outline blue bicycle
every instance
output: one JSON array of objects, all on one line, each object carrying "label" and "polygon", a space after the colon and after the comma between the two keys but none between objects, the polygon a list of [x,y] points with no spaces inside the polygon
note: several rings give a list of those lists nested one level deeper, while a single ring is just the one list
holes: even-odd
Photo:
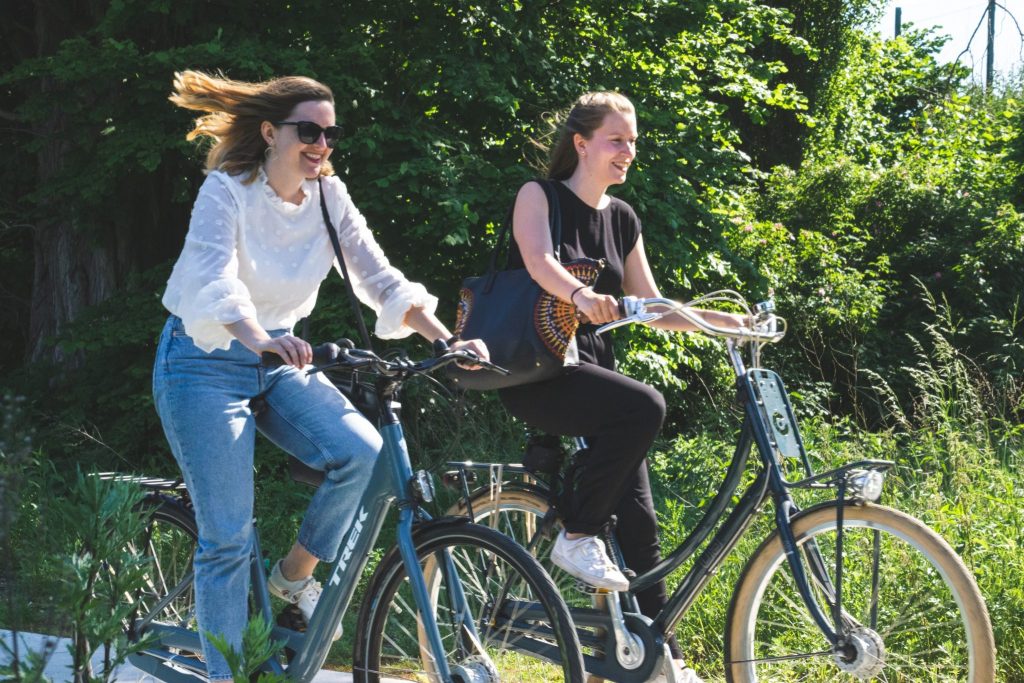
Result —
[{"label": "blue bicycle", "polygon": [[[286,642],[285,652],[264,662],[263,669],[300,682],[310,681],[324,664],[336,628],[347,611],[390,506],[398,506],[397,541],[377,565],[360,608],[353,657],[355,681],[394,679],[456,683],[498,683],[530,679],[582,682],[584,677],[580,647],[569,612],[556,587],[536,559],[506,536],[462,518],[431,519],[421,505],[433,498],[430,475],[413,471],[399,419],[399,393],[404,382],[454,362],[477,363],[491,370],[502,371],[468,352],[440,350],[438,356],[414,363],[403,355],[385,359],[371,352],[330,344],[316,348],[313,372],[324,372],[365,411],[375,417],[385,444],[376,467],[308,627],[282,620],[273,628],[272,639]],[[124,624],[130,642],[143,642],[145,647],[128,661],[163,682],[190,683],[206,675],[196,623],[192,563],[198,533],[186,486],[179,481],[109,474],[103,476],[132,482],[148,490],[141,512],[150,522],[132,548],[149,559],[144,588],[123,598],[130,615]],[[251,566],[250,613],[274,621],[257,533]],[[323,475],[292,459],[288,465],[294,479],[316,486]]]}]

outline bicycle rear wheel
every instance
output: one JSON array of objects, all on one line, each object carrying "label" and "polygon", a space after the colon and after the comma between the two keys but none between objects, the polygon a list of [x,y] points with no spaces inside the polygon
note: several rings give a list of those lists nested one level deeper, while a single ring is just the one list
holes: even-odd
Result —
[{"label": "bicycle rear wheel", "polygon": [[196,629],[196,614],[193,578],[193,561],[198,533],[193,513],[177,498],[160,494],[151,494],[145,498],[140,506],[140,513],[148,521],[142,534],[130,544],[130,549],[146,560],[145,576],[140,588],[124,597],[126,604],[134,606],[125,624],[126,633],[130,641],[138,640],[149,625],[154,623],[191,629]]},{"label": "bicycle rear wheel", "polygon": [[[835,654],[810,616],[797,591],[778,534],[768,539],[749,561],[734,592],[727,623],[726,646],[726,671],[728,681],[880,681],[918,683],[945,681],[992,682],[995,675],[995,646],[986,606],[970,573],[947,543],[918,520],[893,509],[872,505],[844,507],[841,594],[845,631],[851,647],[842,655]],[[793,533],[805,556],[816,546],[830,578],[835,579],[837,536],[837,507],[831,504],[803,512],[793,519]],[[826,614],[832,615],[831,602],[820,583],[812,588]]]},{"label": "bicycle rear wheel", "polygon": [[[560,680],[582,682],[584,675],[579,643],[567,607],[537,562],[505,535],[462,520],[440,520],[418,531],[414,542],[453,677],[463,683],[488,683],[530,680]],[[396,547],[384,558],[374,576],[361,609],[354,658],[355,681],[377,681],[384,679],[437,681],[437,667],[429,647],[401,558]],[[459,595],[466,597],[460,607]]]},{"label": "bicycle rear wheel", "polygon": [[[551,507],[545,495],[537,490],[503,490],[498,498],[486,490],[477,493],[471,500],[474,522],[495,529],[508,536],[530,552],[548,573],[565,600],[570,607],[592,607],[592,597],[576,589],[578,581],[550,561],[550,553],[555,539],[562,529],[561,519],[552,519],[545,527],[545,518]],[[449,509],[448,514],[455,516],[464,516],[468,513],[465,501],[461,499]]]}]

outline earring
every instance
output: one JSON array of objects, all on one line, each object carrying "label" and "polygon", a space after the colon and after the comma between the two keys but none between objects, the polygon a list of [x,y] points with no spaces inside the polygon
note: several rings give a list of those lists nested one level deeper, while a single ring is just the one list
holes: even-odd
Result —
[{"label": "earring", "polygon": [[265,149],[264,153],[265,161],[269,162],[275,157],[276,153],[274,146],[270,143]]}]

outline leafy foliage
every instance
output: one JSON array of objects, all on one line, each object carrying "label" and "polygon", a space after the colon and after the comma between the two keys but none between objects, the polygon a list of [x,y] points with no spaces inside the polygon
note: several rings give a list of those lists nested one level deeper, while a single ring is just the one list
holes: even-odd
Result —
[{"label": "leafy foliage", "polygon": [[[1012,93],[988,99],[964,86],[940,94],[938,85],[958,83],[956,68],[936,66],[929,55],[938,45],[925,33],[913,33],[896,40],[867,42],[846,67],[852,86],[841,94],[845,107],[829,115],[832,120],[808,147],[808,160],[797,170],[778,166],[768,177],[762,193],[751,197],[750,213],[735,218],[728,239],[738,255],[749,259],[767,286],[775,289],[792,325],[785,367],[793,367],[802,389],[829,386],[823,408],[838,413],[852,412],[873,425],[880,417],[864,368],[889,377],[914,356],[915,348],[893,330],[914,330],[932,315],[920,284],[955,311],[955,344],[974,359],[999,383],[1011,382],[1021,363],[1019,300],[1022,266],[1022,223],[1014,202],[1013,167],[1006,148],[1018,136],[1013,124],[1019,105]],[[843,123],[848,117],[857,122],[859,129]],[[896,71],[901,78],[881,77]],[[860,74],[871,74],[872,86]],[[895,391],[905,396],[906,384]]]},{"label": "leafy foliage", "polygon": [[[52,119],[55,103],[74,126],[49,132],[65,149],[60,167],[23,199],[25,220],[35,225],[57,212],[75,230],[88,234],[101,250],[121,254],[115,262],[117,295],[64,328],[59,337],[59,368],[35,367],[23,386],[60,385],[64,391],[42,410],[60,417],[58,439],[105,462],[155,462],[148,452],[164,451],[146,387],[160,307],[155,299],[187,226],[186,209],[202,176],[195,171],[199,153],[182,141],[189,114],[165,102],[174,69],[221,70],[236,78],[259,79],[282,73],[306,73],[333,86],[339,118],[349,132],[332,159],[394,262],[450,302],[462,275],[480,270],[491,239],[519,183],[531,176],[532,142],[549,136],[548,116],[588,89],[616,88],[632,96],[639,106],[644,149],[636,178],[623,191],[645,219],[646,241],[665,291],[677,292],[735,279],[725,271],[724,213],[740,204],[753,176],[739,136],[726,115],[732,112],[763,123],[775,109],[801,109],[804,100],[784,78],[782,62],[757,60],[756,50],[804,51],[807,44],[788,29],[789,12],[743,0],[694,4],[577,2],[552,7],[535,4],[422,2],[343,7],[321,2],[296,6],[177,3],[172,14],[163,3],[117,3],[97,12],[79,34],[61,41],[51,54],[18,60],[0,80],[20,121]],[[325,293],[311,328],[327,330],[348,317],[336,285]],[[668,364],[644,354],[630,360],[641,372],[664,375],[698,363],[693,359]],[[10,135],[1,142],[17,154],[44,154],[40,138]],[[310,15],[345,18],[309,24]],[[402,258],[409,254],[432,254],[430,259]]]},{"label": "leafy foliage", "polygon": [[256,675],[260,666],[269,659],[277,654],[284,647],[285,641],[272,641],[271,636],[274,625],[265,621],[261,615],[257,614],[247,624],[243,634],[241,651],[233,648],[226,638],[218,634],[210,634],[210,642],[225,658],[235,680],[252,680],[261,683],[283,683],[289,679],[280,675],[263,672]]},{"label": "leafy foliage", "polygon": [[[1021,521],[992,501],[1018,508],[1024,270],[1024,108],[1017,81],[990,95],[973,89],[963,68],[934,61],[942,40],[916,28],[891,41],[864,29],[883,7],[879,0],[771,0],[499,2],[303,2],[82,2],[13,0],[12,21],[0,25],[0,154],[0,327],[0,362],[36,428],[33,443],[42,450],[18,461],[26,495],[10,537],[29,559],[16,571],[48,592],[59,567],[23,541],[48,510],[42,482],[78,464],[167,475],[177,472],[151,405],[149,371],[163,318],[159,297],[184,237],[204,153],[183,140],[191,115],[166,102],[173,71],[194,67],[252,81],[295,72],[318,78],[333,87],[346,136],[331,158],[394,264],[449,303],[440,313],[451,322],[458,282],[482,266],[517,186],[537,173],[537,142],[549,142],[553,115],[587,89],[620,89],[639,106],[640,153],[628,183],[613,190],[636,207],[657,281],[667,295],[682,299],[727,285],[757,299],[774,295],[791,331],[769,360],[781,372],[826,461],[856,454],[900,452],[906,505],[947,534],[973,563],[997,622],[1008,681],[1020,676],[1020,588],[999,573]],[[717,478],[733,419],[732,379],[717,341],[644,330],[617,333],[620,369],[661,389],[670,400],[665,442],[652,461],[666,518],[689,526],[704,494],[680,500],[668,492],[685,478],[701,492]],[[515,460],[522,436],[493,397],[463,397],[453,403],[420,386],[406,396],[404,414],[409,442],[427,469],[442,470],[447,459]],[[290,545],[306,496],[283,481],[282,454],[261,442],[256,460],[264,546],[277,553]],[[340,282],[326,282],[308,329],[314,341],[356,335]],[[698,661],[717,661],[709,640],[719,617],[709,610],[688,621],[682,642]],[[24,361],[39,345],[55,350],[52,363]],[[68,263],[63,280],[44,277],[54,262]]]},{"label": "leafy foliage", "polygon": [[[67,617],[72,628],[72,663],[75,680],[104,682],[113,680],[114,670],[130,655],[148,646],[146,640],[129,644],[123,625],[137,606],[126,602],[125,595],[133,595],[146,581],[148,561],[133,542],[142,535],[147,521],[135,511],[145,492],[130,484],[108,481],[78,473],[70,497],[55,505],[52,525],[58,536],[57,547],[66,549],[61,601],[69,610]],[[103,653],[103,662],[99,676],[90,676],[90,663],[95,653]]]}]

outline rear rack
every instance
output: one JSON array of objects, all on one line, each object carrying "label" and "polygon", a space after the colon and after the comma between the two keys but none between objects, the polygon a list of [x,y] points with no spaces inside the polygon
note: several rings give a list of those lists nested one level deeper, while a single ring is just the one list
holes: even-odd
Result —
[{"label": "rear rack", "polygon": [[159,491],[186,491],[187,487],[181,478],[170,479],[144,476],[140,475],[131,475],[114,472],[103,472],[93,475],[102,480],[123,482],[137,485],[148,490]]}]

